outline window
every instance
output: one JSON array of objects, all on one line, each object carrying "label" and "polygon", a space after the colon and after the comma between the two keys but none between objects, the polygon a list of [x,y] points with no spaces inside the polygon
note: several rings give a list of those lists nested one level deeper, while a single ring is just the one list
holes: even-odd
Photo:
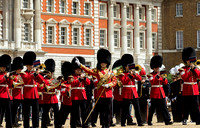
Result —
[{"label": "window", "polygon": [[105,46],[105,44],[106,38],[105,40],[106,35],[106,31],[104,30],[100,30],[100,46]]},{"label": "window", "polygon": [[65,27],[61,27],[61,33],[60,37],[61,35],[60,39],[61,37],[60,43],[62,44],[66,44],[66,28]]},{"label": "window", "polygon": [[197,33],[197,48],[200,48],[200,30],[198,30]]},{"label": "window", "polygon": [[176,16],[183,16],[183,10],[182,3],[178,3],[177,5],[176,3]]},{"label": "window", "polygon": [[62,0],[60,2],[60,13],[65,13],[65,2],[66,1]]},{"label": "window", "polygon": [[48,36],[47,34],[48,38],[48,43],[52,43],[51,44],[53,43],[53,39],[54,29],[52,26],[48,26]]},{"label": "window", "polygon": [[73,28],[73,40],[72,44],[74,45],[78,45],[79,37],[79,28]]},{"label": "window", "polygon": [[30,33],[29,35],[29,27],[30,29],[29,24],[24,24],[24,41],[29,41],[30,38],[29,37]]},{"label": "window", "polygon": [[85,3],[85,5],[84,14],[88,16],[89,14],[90,16],[90,3]]},{"label": "window", "polygon": [[132,8],[131,7],[127,7],[126,12],[127,10],[127,19],[131,19],[131,13],[132,15],[131,11],[132,13]]},{"label": "window", "polygon": [[91,29],[85,29],[85,45],[88,46],[90,45],[91,39]]},{"label": "window", "polygon": [[119,31],[114,31],[114,46],[117,47],[118,47],[119,41]]},{"label": "window", "polygon": [[100,17],[107,17],[105,16],[106,12],[106,5],[104,4],[100,4],[100,12],[99,13]]},{"label": "window", "polygon": [[113,8],[113,14],[114,18],[119,18],[119,6],[118,5],[114,5]]},{"label": "window", "polygon": [[152,21],[156,21],[156,9],[155,9],[150,10],[152,11]]},{"label": "window", "polygon": [[182,49],[183,47],[183,31],[177,31],[176,34],[176,49]]},{"label": "window", "polygon": [[143,50],[144,46],[144,33],[140,33],[140,48],[142,48]]},{"label": "window", "polygon": [[78,14],[78,2],[73,2],[72,10],[72,14]]},{"label": "window", "polygon": [[139,19],[141,20],[145,20],[145,10],[142,6],[142,8],[139,8]]},{"label": "window", "polygon": [[131,46],[131,32],[127,32],[127,47],[130,48]]},{"label": "window", "polygon": [[23,0],[23,8],[28,8],[29,2],[29,0]]},{"label": "window", "polygon": [[47,3],[47,12],[52,12],[52,0],[48,0]]},{"label": "window", "polygon": [[152,33],[152,48],[155,49],[157,37],[156,38],[156,33]]},{"label": "window", "polygon": [[198,2],[197,5],[197,15],[200,15],[200,2]]}]

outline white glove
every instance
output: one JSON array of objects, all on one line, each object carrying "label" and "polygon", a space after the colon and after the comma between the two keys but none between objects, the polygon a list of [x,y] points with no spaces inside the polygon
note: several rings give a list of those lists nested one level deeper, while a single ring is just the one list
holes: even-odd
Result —
[{"label": "white glove", "polygon": [[109,88],[109,84],[103,84],[102,87]]},{"label": "white glove", "polygon": [[75,57],[75,62],[79,67],[81,65],[80,61],[76,58]]}]

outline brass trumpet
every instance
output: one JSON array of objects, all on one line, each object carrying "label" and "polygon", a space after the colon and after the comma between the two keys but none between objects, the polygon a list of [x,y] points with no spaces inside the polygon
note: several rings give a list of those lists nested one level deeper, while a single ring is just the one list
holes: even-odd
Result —
[{"label": "brass trumpet", "polygon": [[23,85],[25,83],[22,81],[18,82],[20,83],[16,82],[13,81],[13,88],[15,88],[20,85]]},{"label": "brass trumpet", "polygon": [[135,65],[135,71],[140,72],[142,69],[143,68],[139,65]]},{"label": "brass trumpet", "polygon": [[56,88],[61,85],[61,82],[59,82],[56,80],[52,80],[51,82],[50,80],[50,85],[54,85],[52,86],[46,86],[47,90],[48,93],[49,91]]},{"label": "brass trumpet", "polygon": [[115,76],[124,75],[123,72],[123,67],[121,66],[119,66],[113,69],[113,74],[114,72]]}]

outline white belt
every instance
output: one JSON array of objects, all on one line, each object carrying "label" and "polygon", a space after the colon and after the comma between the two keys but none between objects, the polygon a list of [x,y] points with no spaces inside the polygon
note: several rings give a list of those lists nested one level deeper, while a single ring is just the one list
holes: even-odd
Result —
[{"label": "white belt", "polygon": [[96,87],[93,89],[96,90],[98,88]]},{"label": "white belt", "polygon": [[163,87],[163,85],[151,85],[151,87]]},{"label": "white belt", "polygon": [[137,87],[134,85],[123,85],[123,87]]},{"label": "white belt", "polygon": [[54,92],[42,92],[45,94],[57,94]]},{"label": "white belt", "polygon": [[196,82],[184,82],[184,84],[194,85],[198,83]]},{"label": "white belt", "polygon": [[85,87],[72,87],[71,90],[76,89],[85,89]]},{"label": "white belt", "polygon": [[22,86],[18,86],[14,88],[18,88],[19,89],[20,88],[21,90]]},{"label": "white belt", "polygon": [[24,87],[36,87],[38,85],[24,85]]},{"label": "white belt", "polygon": [[8,87],[8,85],[0,85],[0,87]]}]

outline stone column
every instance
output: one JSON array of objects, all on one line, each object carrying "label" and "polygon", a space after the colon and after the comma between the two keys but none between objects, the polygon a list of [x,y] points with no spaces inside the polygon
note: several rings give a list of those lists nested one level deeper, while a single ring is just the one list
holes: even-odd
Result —
[{"label": "stone column", "polygon": [[108,45],[109,48],[108,49],[111,53],[112,55],[114,52],[114,24],[113,9],[113,3],[114,2],[110,1],[108,3],[108,41],[109,47]]},{"label": "stone column", "polygon": [[145,6],[147,7],[146,10],[147,8],[146,12],[147,16],[147,46],[146,59],[147,63],[149,63],[152,56],[152,7],[149,5]]},{"label": "stone column", "polygon": [[37,50],[41,50],[41,42],[42,44],[41,39],[41,35],[42,37],[41,32],[41,12],[40,8],[41,10],[40,3],[41,5],[40,1],[41,2],[40,0],[35,0],[35,18],[34,16],[35,20],[35,31],[34,29],[35,35],[35,41],[37,45]]},{"label": "stone column", "polygon": [[139,31],[139,11],[140,5],[136,4],[135,6],[134,4],[134,28],[135,26],[134,31],[134,57],[135,63],[138,63],[138,59],[140,52],[140,46]]},{"label": "stone column", "polygon": [[126,11],[127,7],[127,3],[122,3],[121,6],[121,22],[122,26],[121,31],[122,29],[121,35],[122,43],[121,52],[121,56],[126,53],[127,53],[127,9]]},{"label": "stone column", "polygon": [[20,49],[21,47],[21,15],[19,14],[21,14],[20,10],[21,4],[21,0],[14,0],[14,33],[15,47],[16,49]]},{"label": "stone column", "polygon": [[8,4],[9,1],[8,0],[4,0],[3,3],[3,38],[5,41],[4,40],[4,45],[7,49],[8,48],[8,44],[9,32],[9,7],[8,9],[9,2]]}]

